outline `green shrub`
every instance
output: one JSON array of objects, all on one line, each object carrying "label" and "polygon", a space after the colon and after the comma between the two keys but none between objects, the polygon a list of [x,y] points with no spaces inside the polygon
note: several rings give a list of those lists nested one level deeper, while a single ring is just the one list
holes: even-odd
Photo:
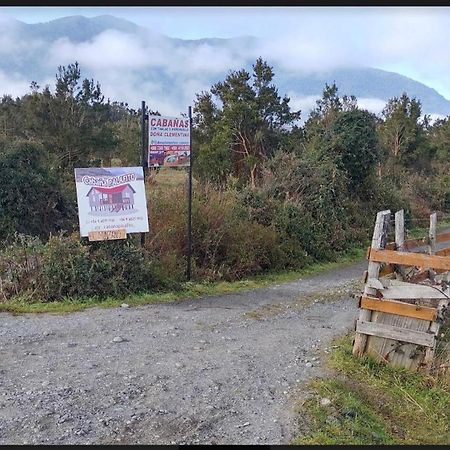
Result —
[{"label": "green shrub", "polygon": [[[146,251],[132,243],[130,239],[123,241],[95,242],[81,242],[77,235],[66,236],[61,234],[51,237],[45,245],[35,238],[19,235],[13,243],[0,253],[0,293],[4,302],[14,297],[20,297],[32,300],[49,301],[59,301],[65,298],[80,298],[95,297],[100,299],[108,297],[122,297],[128,294],[156,291],[167,287],[168,279],[163,276],[158,264]],[[178,287],[172,283],[172,288]]]},{"label": "green shrub", "polygon": [[197,188],[193,209],[194,249],[197,275],[211,279],[238,279],[247,275],[256,274],[274,267],[276,263],[277,245],[277,236],[275,230],[251,220],[246,209],[239,201],[239,197],[236,190],[218,191],[211,185],[205,184]]},{"label": "green shrub", "polygon": [[42,259],[45,247],[38,238],[15,233],[10,242],[0,253],[0,291],[1,301],[6,301],[15,296],[27,297],[31,298],[41,289],[42,271]]},{"label": "green shrub", "polygon": [[49,168],[45,158],[45,151],[42,146],[26,141],[18,141],[8,142],[0,140],[0,184],[2,188],[2,194],[0,198],[0,241],[12,236],[16,233],[37,236],[43,240],[47,239],[50,233],[62,230],[70,230],[77,221],[75,199],[66,194],[60,182],[60,176],[55,176]]},{"label": "green shrub", "polygon": [[145,246],[146,250],[154,259],[158,260],[164,273],[171,279],[180,281],[185,280],[187,244],[187,198],[184,186],[172,186],[170,187],[150,189],[148,194],[149,198],[149,219],[150,231],[146,237]]},{"label": "green shrub", "polygon": [[[169,279],[163,276],[158,263],[151,255],[139,246],[133,244],[130,239],[123,241],[97,242],[89,244],[90,256],[92,263],[90,276],[91,284],[91,292],[89,295],[122,297],[127,294],[146,292],[150,292],[166,288]],[[172,288],[176,287],[175,283],[171,283]]]},{"label": "green shrub", "polygon": [[[210,183],[204,183],[195,186],[193,198],[192,221],[193,240],[192,271],[194,277],[198,279],[214,280],[223,279],[232,280],[278,267],[280,256],[278,237],[276,231],[273,227],[261,224],[251,218],[248,209],[240,202],[240,198],[236,189],[218,190]],[[187,244],[187,198],[184,186],[152,190],[150,204],[150,234],[146,242],[146,247],[159,261],[163,269],[172,278],[180,281],[185,279]]]},{"label": "green shrub", "polygon": [[339,169],[331,159],[318,158],[314,155],[302,156],[279,151],[276,156],[267,162],[263,170],[263,181],[256,191],[248,189],[242,191],[241,197],[244,204],[248,209],[250,218],[268,226],[274,227],[278,236],[279,250],[284,259],[282,265],[286,268],[302,267],[313,261],[322,261],[332,259],[362,239],[360,229],[355,229],[353,218],[357,201],[351,199],[346,187],[347,183],[345,173]]}]

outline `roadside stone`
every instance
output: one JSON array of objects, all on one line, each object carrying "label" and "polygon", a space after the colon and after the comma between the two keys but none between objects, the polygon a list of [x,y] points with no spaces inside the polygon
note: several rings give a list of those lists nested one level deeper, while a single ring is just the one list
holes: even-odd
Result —
[{"label": "roadside stone", "polygon": [[328,398],[322,398],[320,401],[320,405],[323,406],[327,406],[331,404],[331,400]]},{"label": "roadside stone", "polygon": [[383,439],[383,435],[380,435],[382,434],[375,432],[373,432],[371,433],[373,438],[377,440],[381,440]]},{"label": "roadside stone", "polygon": [[120,336],[116,336],[118,337],[114,337],[112,341],[112,342],[116,343],[120,343],[125,341],[125,339]]},{"label": "roadside stone", "polygon": [[305,366],[310,368],[314,366],[313,365],[311,362],[307,362],[305,365]]},{"label": "roadside stone", "polygon": [[127,305],[129,304],[123,303],[121,304],[121,308],[128,308],[131,306]]},{"label": "roadside stone", "polygon": [[327,424],[335,425],[339,424],[339,420],[334,416],[331,415],[327,416],[326,421]]}]

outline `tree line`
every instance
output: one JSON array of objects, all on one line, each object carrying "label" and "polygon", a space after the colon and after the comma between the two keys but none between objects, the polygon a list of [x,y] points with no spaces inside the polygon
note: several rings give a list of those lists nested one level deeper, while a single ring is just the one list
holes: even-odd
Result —
[{"label": "tree line", "polygon": [[[275,74],[269,63],[258,57],[250,70],[230,71],[224,79],[195,96],[193,112],[194,177],[197,183],[194,192],[194,260],[196,273],[219,278],[225,274],[235,277],[266,270],[298,267],[315,260],[328,260],[368,238],[376,211],[382,209],[406,209],[406,221],[427,217],[431,210],[447,213],[450,206],[450,116],[434,121],[422,114],[421,101],[404,93],[388,100],[381,114],[376,115],[360,107],[356,96],[341,95],[335,83],[325,85],[321,96],[307,117],[290,107],[290,99],[280,94],[274,82]],[[74,174],[74,167],[140,165],[140,111],[123,102],[105,99],[99,82],[83,77],[77,62],[57,68],[54,91],[32,82],[28,93],[15,99],[5,94],[0,101],[0,239],[6,245],[14,241],[18,234],[36,237],[45,242],[57,232],[76,233],[78,228]],[[153,234],[145,245],[167,270],[181,274],[185,252],[185,224],[178,218],[184,216],[184,191],[152,189],[148,190]],[[175,223],[179,223],[179,236],[174,235]]]}]

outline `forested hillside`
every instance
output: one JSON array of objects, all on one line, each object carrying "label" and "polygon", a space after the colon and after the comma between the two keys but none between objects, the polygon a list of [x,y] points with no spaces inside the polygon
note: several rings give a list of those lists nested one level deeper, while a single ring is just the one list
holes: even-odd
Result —
[{"label": "forested hillside", "polygon": [[[448,213],[450,206],[450,117],[431,123],[428,116],[423,117],[420,99],[404,95],[389,99],[380,118],[359,107],[356,96],[341,96],[337,84],[323,86],[323,95],[307,118],[290,107],[290,100],[273,85],[274,71],[268,62],[258,59],[250,73],[244,69],[230,72],[227,77],[193,99],[194,125],[193,147],[194,157],[193,249],[194,277],[199,280],[234,279],[268,271],[302,268],[313,262],[337,259],[343,252],[368,240],[376,211],[405,209],[408,226],[435,210],[442,214]],[[148,171],[147,192],[151,227],[144,248],[140,248],[138,239],[130,238],[125,242],[91,243],[79,238],[74,176],[75,167],[135,166],[140,164],[140,112],[123,103],[106,101],[99,82],[83,78],[78,63],[58,68],[54,90],[31,83],[30,92],[20,98],[2,97],[0,104],[0,237],[3,249],[0,255],[1,295],[5,301],[16,296],[38,299],[117,295],[172,287],[184,279],[186,244],[186,184],[160,184],[154,171]]]}]

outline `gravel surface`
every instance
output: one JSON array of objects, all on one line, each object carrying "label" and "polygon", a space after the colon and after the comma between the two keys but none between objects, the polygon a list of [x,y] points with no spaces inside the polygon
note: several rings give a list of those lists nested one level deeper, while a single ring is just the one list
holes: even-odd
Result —
[{"label": "gravel surface", "polygon": [[364,261],[349,267],[284,284],[232,294],[137,307],[125,305],[109,309],[95,308],[71,314],[0,314],[0,444],[288,444],[302,419],[302,411],[294,413],[294,408],[307,394],[306,381],[325,374],[323,361],[333,338],[353,329],[358,310],[351,293],[360,291],[362,274],[368,264]]}]

